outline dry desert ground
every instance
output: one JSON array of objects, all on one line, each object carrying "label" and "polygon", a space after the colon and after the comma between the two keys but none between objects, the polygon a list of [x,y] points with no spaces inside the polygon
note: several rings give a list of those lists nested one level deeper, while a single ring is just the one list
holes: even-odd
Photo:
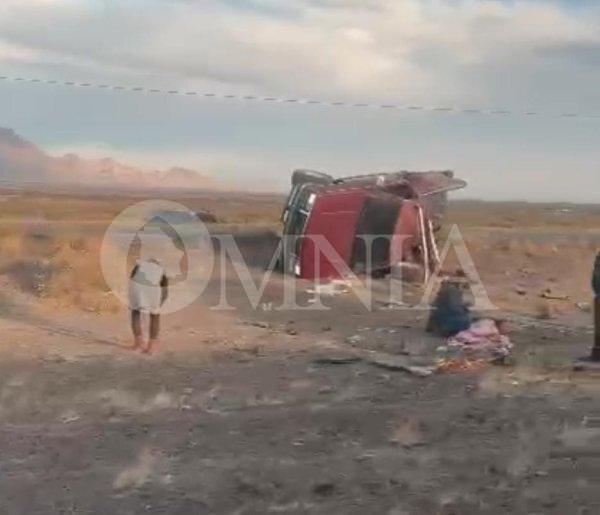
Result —
[{"label": "dry desert ground", "polygon": [[[127,311],[107,287],[99,266],[99,250],[106,227],[122,209],[147,197],[106,194],[5,190],[0,193],[0,514],[84,513],[249,514],[259,513],[508,514],[600,514],[600,378],[592,372],[573,370],[573,359],[588,353],[592,343],[590,275],[600,236],[600,206],[459,202],[451,204],[440,239],[457,224],[493,303],[513,325],[514,358],[509,365],[421,377],[358,357],[371,352],[411,359],[418,364],[430,361],[443,340],[425,333],[426,313],[382,302],[367,310],[351,291],[322,299],[327,310],[277,310],[283,279],[273,274],[257,307],[251,305],[231,265],[212,276],[204,295],[184,310],[164,317],[162,345],[152,357],[132,352]],[[276,241],[282,196],[202,192],[168,197],[197,211],[210,210],[219,222],[208,225],[213,234],[234,234],[257,282]],[[311,284],[298,280],[298,303],[310,308]],[[231,310],[214,310],[224,287]],[[419,297],[419,287],[409,286],[406,301]],[[384,279],[376,290],[386,291]]]}]

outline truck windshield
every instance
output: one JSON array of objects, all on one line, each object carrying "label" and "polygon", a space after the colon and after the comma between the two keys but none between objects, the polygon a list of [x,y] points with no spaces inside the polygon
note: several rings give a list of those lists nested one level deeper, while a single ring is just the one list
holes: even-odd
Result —
[{"label": "truck windshield", "polygon": [[293,193],[291,199],[290,197],[291,202],[288,206],[288,213],[285,225],[284,231],[286,234],[297,235],[301,235],[311,210],[314,199],[314,195],[306,185],[298,187],[297,192]]}]

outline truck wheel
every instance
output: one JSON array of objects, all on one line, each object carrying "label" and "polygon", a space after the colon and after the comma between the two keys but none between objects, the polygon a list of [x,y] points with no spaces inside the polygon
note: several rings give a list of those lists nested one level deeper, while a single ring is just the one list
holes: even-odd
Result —
[{"label": "truck wheel", "polygon": [[308,183],[325,184],[329,184],[334,181],[334,178],[328,174],[312,170],[300,169],[294,171],[292,175],[292,185],[294,186],[303,184]]}]

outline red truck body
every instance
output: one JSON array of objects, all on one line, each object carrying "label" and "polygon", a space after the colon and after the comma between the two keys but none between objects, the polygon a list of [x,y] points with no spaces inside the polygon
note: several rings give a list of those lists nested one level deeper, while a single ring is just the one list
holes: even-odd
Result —
[{"label": "red truck body", "polygon": [[[305,279],[333,279],[346,276],[349,272],[374,274],[389,271],[391,267],[403,263],[418,263],[432,254],[426,247],[435,242],[432,235],[434,226],[439,224],[445,203],[445,192],[465,184],[461,181],[456,181],[449,172],[429,172],[422,174],[411,172],[388,174],[368,175],[337,180],[323,174],[302,171],[294,173],[292,190],[284,211],[284,236],[282,248],[281,265],[284,271]],[[308,180],[301,180],[309,173]],[[432,195],[425,200],[429,191]]]}]

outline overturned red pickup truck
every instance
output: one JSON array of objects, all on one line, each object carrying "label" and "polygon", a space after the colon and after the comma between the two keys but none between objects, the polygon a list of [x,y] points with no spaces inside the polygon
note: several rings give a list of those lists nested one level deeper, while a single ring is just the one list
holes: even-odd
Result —
[{"label": "overturned red pickup truck", "polygon": [[292,187],[282,215],[283,234],[277,266],[284,272],[306,279],[333,279],[342,277],[351,272],[358,274],[384,275],[392,270],[407,266],[418,267],[424,281],[438,264],[439,258],[434,234],[439,228],[447,203],[447,192],[465,187],[465,182],[455,178],[452,171],[432,172],[402,172],[365,175],[336,179],[327,174],[310,170],[296,170],[292,176]]}]

